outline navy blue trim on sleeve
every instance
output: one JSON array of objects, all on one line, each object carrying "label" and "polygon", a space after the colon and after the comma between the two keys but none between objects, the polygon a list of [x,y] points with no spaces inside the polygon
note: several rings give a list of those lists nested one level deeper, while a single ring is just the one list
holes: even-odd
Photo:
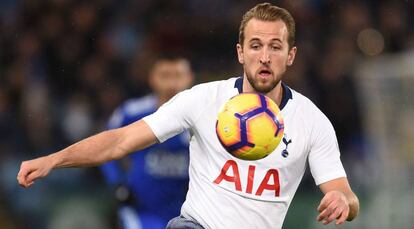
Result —
[{"label": "navy blue trim on sleeve", "polygon": [[285,107],[289,100],[290,99],[292,99],[292,92],[288,86],[282,82],[282,88],[283,90],[282,99],[279,107],[281,111],[284,107]]},{"label": "navy blue trim on sleeve", "polygon": [[236,79],[234,87],[237,88],[239,93],[242,93],[243,91],[243,77],[240,77]]}]

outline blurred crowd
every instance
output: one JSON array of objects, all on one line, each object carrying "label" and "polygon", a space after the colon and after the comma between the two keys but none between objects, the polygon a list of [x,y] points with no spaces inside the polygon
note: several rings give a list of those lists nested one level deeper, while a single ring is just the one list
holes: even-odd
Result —
[{"label": "blurred crowd", "polygon": [[[48,192],[48,201],[39,186],[31,192],[19,190],[15,181],[19,161],[50,153],[102,129],[112,111],[126,98],[140,96],[148,93],[147,78],[147,68],[158,53],[179,53],[190,59],[195,70],[197,83],[242,75],[242,70],[237,61],[235,46],[238,40],[238,27],[243,13],[259,1],[213,0],[151,0],[129,1],[94,0],[89,1],[71,0],[49,0],[45,1],[27,0],[5,0],[0,3],[0,228],[25,228],[24,219],[42,228],[46,226],[45,210],[41,210],[43,205],[54,206],[51,202],[62,197],[62,190],[74,193],[85,191],[86,197],[99,192],[103,186],[99,173],[93,169],[61,173],[45,182],[44,187],[54,186]],[[352,181],[352,166],[366,157],[366,146],[361,128],[361,115],[353,81],[353,69],[359,60],[369,58],[388,53],[397,53],[414,47],[414,32],[412,28],[414,5],[411,1],[397,0],[344,1],[338,0],[283,0],[274,2],[288,9],[296,19],[298,54],[294,65],[286,75],[286,82],[293,88],[311,98],[331,120],[336,130],[345,165],[350,172]]]}]

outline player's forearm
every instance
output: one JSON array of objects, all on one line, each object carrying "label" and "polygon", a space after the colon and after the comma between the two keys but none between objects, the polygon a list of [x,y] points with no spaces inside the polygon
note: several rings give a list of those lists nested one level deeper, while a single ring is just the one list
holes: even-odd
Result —
[{"label": "player's forearm", "polygon": [[355,218],[356,218],[359,212],[359,202],[358,197],[353,193],[351,193],[346,195],[348,199],[349,203],[349,213],[347,219],[347,221],[351,221]]},{"label": "player's forearm", "polygon": [[128,153],[126,149],[123,149],[121,144],[122,140],[122,136],[119,132],[119,130],[112,130],[110,131],[105,131],[98,134],[85,139],[70,146],[54,154],[48,156],[54,168],[77,167],[81,167],[98,165],[106,162],[112,160],[117,159],[122,157]]},{"label": "player's forearm", "polygon": [[108,131],[105,131],[91,137],[85,139],[62,150],[54,154],[48,156],[54,168],[75,167],[92,166],[102,164],[108,161],[122,158],[129,153],[140,150],[153,144],[156,142],[156,138],[154,134],[147,124],[142,120],[141,120],[127,126],[121,128]]},{"label": "player's forearm", "polygon": [[40,178],[47,176],[51,170],[55,168],[72,167],[81,167],[98,165],[111,160],[118,159],[131,152],[142,149],[156,142],[156,137],[148,125],[143,121],[139,121],[125,127],[113,130],[103,132],[83,140],[68,147],[56,153],[46,156],[22,162],[17,178],[20,185],[26,188],[34,184],[34,181]]}]

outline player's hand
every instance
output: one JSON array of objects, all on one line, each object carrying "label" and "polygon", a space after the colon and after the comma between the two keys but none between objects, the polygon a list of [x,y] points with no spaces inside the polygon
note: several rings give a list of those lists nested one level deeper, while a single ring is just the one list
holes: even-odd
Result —
[{"label": "player's hand", "polygon": [[320,213],[317,218],[318,221],[322,221],[324,225],[328,224],[336,219],[336,225],[343,224],[346,220],[349,214],[349,202],[347,198],[343,192],[337,191],[331,191],[327,192],[321,201],[317,209]]},{"label": "player's hand", "polygon": [[34,184],[34,180],[47,176],[50,171],[53,167],[52,163],[51,162],[48,157],[41,157],[39,158],[22,162],[19,173],[18,172],[17,179],[19,184],[23,187],[27,188]]}]

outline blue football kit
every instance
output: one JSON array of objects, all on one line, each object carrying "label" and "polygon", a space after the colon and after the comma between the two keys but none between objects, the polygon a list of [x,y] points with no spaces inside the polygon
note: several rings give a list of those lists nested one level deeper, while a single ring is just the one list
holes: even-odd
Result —
[{"label": "blue football kit", "polygon": [[[133,200],[128,203],[121,204],[118,213],[121,225],[125,228],[149,228],[153,229],[164,228],[170,219],[180,214],[180,208],[185,199],[185,197],[188,187],[188,165],[189,161],[188,146],[189,134],[185,132],[171,138],[163,143],[154,145],[138,152],[134,152],[124,159],[109,162],[101,166],[101,169],[107,182],[113,187],[122,186],[126,187],[131,194]],[[108,122],[108,129],[113,129],[128,125],[156,111],[158,107],[158,101],[155,95],[151,94],[144,97],[135,99],[131,99],[127,101],[116,110]]]}]

